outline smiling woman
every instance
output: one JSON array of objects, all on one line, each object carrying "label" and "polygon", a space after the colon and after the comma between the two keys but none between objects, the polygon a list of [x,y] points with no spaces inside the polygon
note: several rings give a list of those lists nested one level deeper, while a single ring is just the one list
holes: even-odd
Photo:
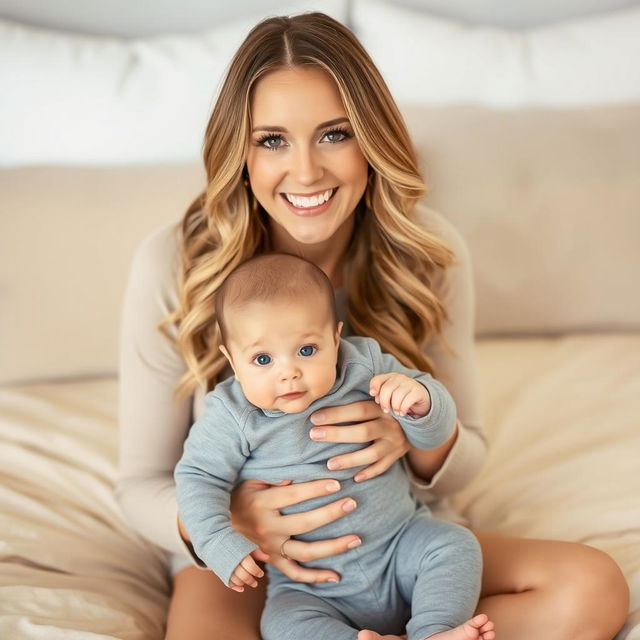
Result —
[{"label": "smiling woman", "polygon": [[[327,477],[275,486],[250,478],[235,488],[231,498],[232,524],[258,547],[257,556],[293,580],[324,589],[341,580],[336,570],[316,564],[322,558],[333,568],[333,556],[348,553],[370,530],[351,531],[352,520],[346,519],[337,538],[297,539],[358,509],[349,494],[288,514],[290,507],[337,492],[333,469],[352,476],[356,486],[387,473],[403,455],[416,492],[440,518],[461,521],[445,498],[468,484],[481,468],[486,450],[478,403],[473,354],[473,286],[468,252],[459,234],[440,216],[415,205],[426,190],[405,124],[381,76],[360,43],[347,28],[322,13],[265,19],[251,31],[232,60],[207,127],[203,153],[208,185],[188,209],[178,229],[160,230],[141,247],[135,259],[125,303],[120,383],[121,477],[118,488],[120,503],[136,529],[171,552],[174,589],[169,613],[167,639],[222,638],[258,639],[265,592],[235,594],[210,573],[202,571],[178,516],[172,474],[193,418],[203,414],[203,395],[231,374],[220,348],[223,339],[212,300],[229,274],[255,255],[276,251],[298,255],[319,267],[330,280],[344,334],[373,338],[404,366],[446,378],[458,412],[445,441],[427,450],[411,446],[396,420],[371,399],[321,409],[296,427],[310,431],[309,440],[360,445],[326,460]],[[492,618],[501,637],[522,640],[609,640],[625,621],[628,591],[619,569],[606,554],[578,544],[526,540],[475,532],[483,553],[482,593],[476,612]],[[493,630],[470,629],[465,638],[492,640]],[[272,354],[258,346],[251,359],[269,365]],[[251,344],[261,341],[259,326],[250,326]],[[361,630],[360,640],[378,637],[376,632]],[[302,391],[294,386],[280,390],[279,396]],[[314,348],[311,340],[297,346]]]}]

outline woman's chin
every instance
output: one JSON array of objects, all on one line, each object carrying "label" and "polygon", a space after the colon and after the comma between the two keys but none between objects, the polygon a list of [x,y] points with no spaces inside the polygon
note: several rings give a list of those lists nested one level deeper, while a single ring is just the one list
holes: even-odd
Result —
[{"label": "woman's chin", "polygon": [[330,241],[335,233],[335,231],[329,230],[320,230],[316,229],[307,231],[306,230],[292,229],[287,230],[287,231],[293,241],[300,245],[310,246],[322,245]]}]

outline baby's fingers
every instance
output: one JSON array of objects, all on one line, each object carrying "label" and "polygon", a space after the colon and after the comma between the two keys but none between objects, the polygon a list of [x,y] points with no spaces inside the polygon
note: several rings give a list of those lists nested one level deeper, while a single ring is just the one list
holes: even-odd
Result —
[{"label": "baby's fingers", "polygon": [[263,571],[250,555],[244,558],[240,563],[239,568],[243,568],[245,570],[251,575],[260,578],[264,576],[264,572]]},{"label": "baby's fingers", "polygon": [[244,582],[238,578],[235,577],[235,575],[232,575],[230,579],[229,584],[228,586],[234,591],[242,593],[244,590]]},{"label": "baby's fingers", "polygon": [[425,401],[425,394],[422,394],[419,389],[413,389],[408,392],[402,399],[400,404],[398,408],[393,410],[399,415],[406,415],[413,405]]},{"label": "baby's fingers", "polygon": [[[396,415],[402,416],[406,415],[407,410],[413,403],[413,400],[407,405],[407,398],[412,395],[413,391],[406,385],[401,385],[394,390],[390,400],[390,404],[393,411]],[[406,405],[407,409],[403,409]]]},{"label": "baby's fingers", "polygon": [[380,389],[384,384],[393,374],[380,374],[371,378],[369,386],[370,388],[370,395],[375,397],[379,395]]},{"label": "baby's fingers", "polygon": [[242,563],[237,566],[232,575],[230,582],[231,584],[242,587],[246,586],[256,587],[258,583],[254,575],[244,568]]},{"label": "baby's fingers", "polygon": [[384,413],[389,413],[391,409],[391,400],[394,393],[397,390],[401,383],[400,379],[394,378],[389,379],[381,386],[378,397],[376,399]]}]

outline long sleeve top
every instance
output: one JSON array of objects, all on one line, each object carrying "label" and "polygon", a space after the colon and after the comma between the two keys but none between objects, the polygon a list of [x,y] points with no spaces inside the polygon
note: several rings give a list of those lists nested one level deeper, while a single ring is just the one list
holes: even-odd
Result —
[{"label": "long sleeve top", "polygon": [[[346,494],[355,499],[359,507],[349,523],[335,522],[300,537],[310,541],[341,536],[344,527],[354,527],[364,533],[359,556],[386,544],[415,513],[416,504],[410,493],[408,480],[398,461],[395,468],[362,484],[351,481],[356,469],[327,471],[328,458],[361,449],[363,443],[331,443],[310,441],[310,415],[319,409],[370,399],[369,388],[371,378],[382,373],[402,373],[425,386],[431,399],[430,410],[422,417],[396,416],[410,443],[419,448],[430,449],[439,446],[451,436],[456,422],[455,404],[444,386],[430,375],[404,366],[392,355],[383,353],[375,340],[360,336],[342,339],[340,343],[336,379],[329,393],[311,403],[304,411],[294,413],[258,408],[247,400],[234,376],[218,384],[205,398],[206,410],[190,430],[182,457],[175,470],[179,511],[197,555],[227,584],[235,567],[257,546],[232,527],[229,512],[231,491],[236,483],[248,479],[260,479],[274,484],[286,479],[298,482],[331,477],[341,481],[341,494],[333,494],[315,500],[314,506],[321,506]],[[306,507],[299,505],[286,513],[302,510]]]},{"label": "long sleeve top", "polygon": [[[167,551],[191,558],[177,528],[177,509],[174,468],[181,456],[185,439],[194,419],[200,416],[204,407],[204,391],[200,390],[190,399],[179,402],[174,401],[175,387],[187,368],[178,350],[158,330],[158,324],[178,306],[177,278],[180,262],[179,236],[175,224],[156,230],[138,248],[133,259],[124,300],[121,330],[119,378],[119,471],[116,492],[120,506],[132,527],[141,535]],[[470,257],[466,246],[458,231],[440,214],[420,206],[417,219],[426,229],[442,238],[456,253],[456,264],[441,272],[434,285],[435,293],[441,298],[450,320],[444,325],[443,334],[456,355],[452,355],[434,338],[425,347],[436,368],[436,376],[449,390],[457,406],[458,436],[442,467],[428,482],[412,478],[415,493],[435,511],[446,501],[446,497],[464,486],[478,473],[486,455],[486,443],[480,417],[474,353],[474,294]],[[340,319],[346,321],[347,308],[344,291],[337,289],[336,300]],[[342,335],[348,335],[346,324]]]}]

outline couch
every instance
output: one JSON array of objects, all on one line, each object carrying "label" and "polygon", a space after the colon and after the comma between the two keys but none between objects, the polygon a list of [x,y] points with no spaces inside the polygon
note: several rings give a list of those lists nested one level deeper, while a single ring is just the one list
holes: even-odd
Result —
[{"label": "couch", "polygon": [[[476,287],[477,349],[483,411],[490,443],[489,459],[479,477],[454,499],[475,527],[517,535],[579,541],[607,551],[621,566],[633,594],[628,621],[618,640],[640,640],[640,348],[640,86],[639,6],[518,29],[478,25],[381,0],[315,3],[352,26],[384,73],[410,128],[430,190],[424,202],[453,221],[470,246]],[[259,15],[253,14],[193,33],[133,38],[90,36],[0,19],[0,77],[6,90],[0,103],[0,436],[0,637],[13,639],[161,638],[170,589],[165,554],[135,535],[121,515],[112,494],[116,470],[116,376],[119,309],[133,248],[155,227],[178,219],[205,181],[198,157],[207,113],[230,54]]]}]

